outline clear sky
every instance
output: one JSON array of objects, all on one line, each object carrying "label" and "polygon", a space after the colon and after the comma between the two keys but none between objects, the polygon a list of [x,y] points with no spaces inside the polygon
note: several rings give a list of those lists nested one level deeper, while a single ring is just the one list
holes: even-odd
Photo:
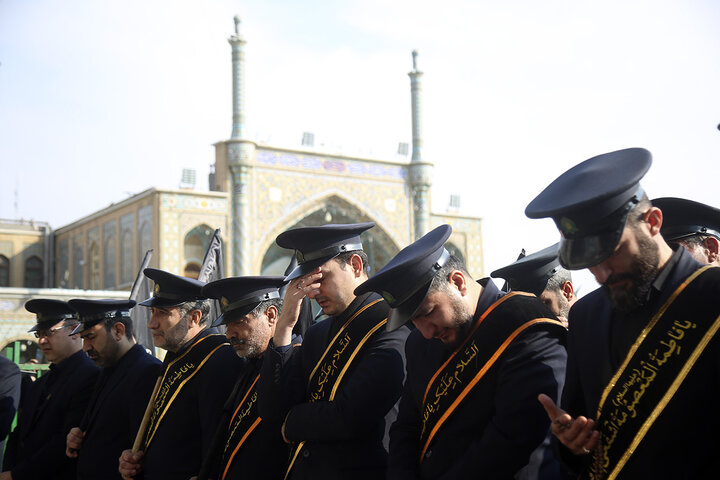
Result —
[{"label": "clear sky", "polygon": [[398,143],[411,141],[409,78],[412,50],[417,48],[423,76],[424,158],[436,164],[433,197],[434,211],[445,210],[451,192],[462,196],[462,212],[484,217],[485,274],[515,259],[521,247],[532,253],[558,240],[552,220],[527,220],[523,209],[551,180],[571,166],[596,154],[639,145],[654,152],[654,164],[643,183],[650,197],[683,196],[717,206],[720,151],[720,2],[712,0],[592,1],[380,0],[346,1],[210,0],[205,2],[145,0],[0,0],[0,217],[47,220],[55,229],[152,186],[177,188],[183,167],[198,170],[198,189],[206,189],[208,166],[215,160],[212,143],[229,137],[231,129],[231,73],[229,37],[233,30],[233,15],[240,14],[246,43],[246,86],[248,133],[252,139],[287,146],[299,145],[304,130],[315,134],[315,144],[352,154],[394,159]]}]

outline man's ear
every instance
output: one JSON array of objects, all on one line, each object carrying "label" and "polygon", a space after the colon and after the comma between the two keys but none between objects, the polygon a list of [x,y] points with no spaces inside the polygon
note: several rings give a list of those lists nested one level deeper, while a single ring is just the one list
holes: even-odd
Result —
[{"label": "man's ear", "polygon": [[118,341],[124,337],[126,333],[125,325],[121,322],[116,322],[112,327],[111,331],[116,341]]},{"label": "man's ear", "polygon": [[200,323],[202,319],[202,313],[200,310],[196,309],[191,311],[191,313],[190,324],[195,324],[200,327]]},{"label": "man's ear", "polygon": [[565,281],[561,287],[561,294],[565,297],[567,301],[571,302],[575,295],[574,292],[574,287],[571,281]]},{"label": "man's ear", "polygon": [[360,256],[354,253],[350,258],[348,262],[352,270],[355,277],[361,276],[364,270],[363,262]]},{"label": "man's ear", "polygon": [[448,281],[457,288],[459,292],[462,296],[466,295],[468,287],[467,280],[465,276],[461,271],[457,270],[453,270],[448,276]]},{"label": "man's ear", "polygon": [[643,214],[644,220],[648,223],[649,227],[651,236],[659,235],[663,222],[663,216],[662,212],[659,208],[655,207],[651,207]]},{"label": "man's ear", "polygon": [[267,317],[268,325],[271,327],[275,326],[277,322],[279,315],[279,313],[277,307],[273,305],[272,305],[267,308],[265,313]]},{"label": "man's ear", "polygon": [[720,256],[720,242],[715,236],[709,236],[703,241],[703,245],[706,250],[707,255],[709,263],[713,263],[717,261]]}]

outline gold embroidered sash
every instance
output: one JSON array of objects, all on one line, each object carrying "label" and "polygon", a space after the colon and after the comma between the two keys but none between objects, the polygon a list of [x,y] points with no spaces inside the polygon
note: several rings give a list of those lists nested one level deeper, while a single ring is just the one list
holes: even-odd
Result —
[{"label": "gold embroidered sash", "polygon": [[483,312],[466,339],[435,373],[429,382],[424,395],[422,406],[422,425],[420,437],[422,447],[418,463],[422,463],[429,446],[442,426],[472,390],[482,384],[483,377],[517,336],[528,328],[539,323],[556,325],[564,329],[559,321],[542,317],[529,320],[523,319],[521,315],[513,314],[508,315],[508,311],[528,312],[532,318],[532,312],[538,312],[535,296],[528,293],[515,291],[504,295]]},{"label": "gold embroidered sash", "polygon": [[[336,393],[353,361],[366,343],[373,335],[386,325],[389,308],[388,304],[381,298],[365,305],[349,318],[332,340],[311,373],[308,384],[308,397],[310,402],[334,400]],[[291,460],[284,478],[287,479],[297,457],[305,444],[304,440],[296,446],[291,456]]]},{"label": "gold embroidered sash", "polygon": [[188,381],[198,372],[212,355],[221,347],[229,344],[223,335],[213,334],[202,337],[168,365],[162,377],[159,389],[152,408],[148,425],[141,449],[147,451],[158,428],[172,404]]},{"label": "gold embroidered sash", "polygon": [[649,430],[671,400],[706,347],[720,327],[720,302],[707,296],[708,291],[703,285],[720,285],[720,268],[706,266],[693,273],[678,287],[645,327],[629,351],[624,361],[603,392],[598,408],[596,425],[601,434],[600,444],[593,452],[593,460],[589,469],[583,474],[582,478],[595,480],[616,478],[640,444]]},{"label": "gold embroidered sash", "polygon": [[258,394],[255,387],[260,375],[258,374],[239,403],[231,418],[228,430],[228,436],[222,456],[222,464],[224,467],[221,480],[224,480],[235,456],[243,444],[260,423],[262,419],[258,414],[257,401]]}]

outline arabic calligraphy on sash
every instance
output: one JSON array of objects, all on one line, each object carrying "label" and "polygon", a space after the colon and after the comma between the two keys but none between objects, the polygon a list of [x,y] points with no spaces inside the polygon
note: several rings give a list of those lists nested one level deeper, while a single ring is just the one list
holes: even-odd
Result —
[{"label": "arabic calligraphy on sash", "polygon": [[199,339],[185,352],[169,364],[165,370],[161,381],[161,385],[153,405],[143,445],[145,451],[150,445],[154,435],[171,405],[187,382],[200,370],[210,356],[221,347],[228,344],[223,335],[208,335]]},{"label": "arabic calligraphy on sash", "polygon": [[239,403],[231,419],[228,429],[228,435],[222,456],[222,462],[224,469],[221,479],[224,479],[235,456],[241,446],[262,420],[259,416],[257,405],[258,394],[255,387],[260,376],[259,373],[255,378]]},{"label": "arabic calligraphy on sash", "polygon": [[[720,306],[699,309],[697,284],[701,274],[707,271],[707,267],[697,271],[682,284],[654,316],[640,335],[603,393],[597,412],[597,425],[601,435],[600,446],[594,450],[592,463],[584,477],[596,480],[614,478],[624,466],[656,419],[673,396],[701,353],[720,325]],[[693,314],[692,321],[685,318],[689,311]],[[716,271],[715,278],[720,279]]]},{"label": "arabic calligraphy on sash", "polygon": [[[442,401],[447,395],[468,382],[474,375],[478,368],[478,348],[473,340],[470,344],[462,348],[458,360],[450,371],[443,372],[433,389],[431,398],[425,402],[423,410],[421,437],[425,437],[429,419],[434,415],[443,411],[441,407]],[[469,364],[473,369],[467,369]],[[472,375],[465,375],[466,371]]]},{"label": "arabic calligraphy on sash", "polygon": [[428,383],[423,400],[420,434],[421,448],[419,462],[423,462],[427,450],[439,430],[473,389],[480,385],[486,374],[516,337],[528,328],[539,323],[552,324],[552,328],[565,329],[559,321],[541,317],[533,318],[533,311],[539,315],[544,313],[537,309],[537,300],[533,294],[515,291],[503,296],[484,311],[463,343],[436,372]]},{"label": "arabic calligraphy on sash", "polygon": [[[347,371],[356,357],[370,338],[377,332],[386,325],[389,306],[380,298],[365,305],[349,318],[332,340],[310,375],[308,383],[308,397],[310,402],[314,402],[327,400],[332,401]],[[305,442],[301,442],[295,447],[285,478],[287,478]]]}]

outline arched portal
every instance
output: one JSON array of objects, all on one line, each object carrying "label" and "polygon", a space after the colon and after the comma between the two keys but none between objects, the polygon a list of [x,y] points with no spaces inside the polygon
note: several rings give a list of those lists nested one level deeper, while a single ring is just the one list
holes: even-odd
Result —
[{"label": "arched portal", "polygon": [[192,278],[197,278],[207,250],[214,234],[214,229],[205,224],[201,224],[190,230],[185,237],[184,242],[184,254],[183,275]]},{"label": "arched portal", "polygon": [[[316,204],[306,216],[286,229],[310,226],[316,226],[328,224],[346,224],[373,221],[366,213],[338,196],[333,195]],[[399,248],[386,232],[377,225],[361,234],[364,249],[368,255],[369,261],[369,275],[377,271],[389,261],[397,252]],[[264,255],[261,268],[261,275],[283,275],[294,252],[279,247],[273,242]]]}]

